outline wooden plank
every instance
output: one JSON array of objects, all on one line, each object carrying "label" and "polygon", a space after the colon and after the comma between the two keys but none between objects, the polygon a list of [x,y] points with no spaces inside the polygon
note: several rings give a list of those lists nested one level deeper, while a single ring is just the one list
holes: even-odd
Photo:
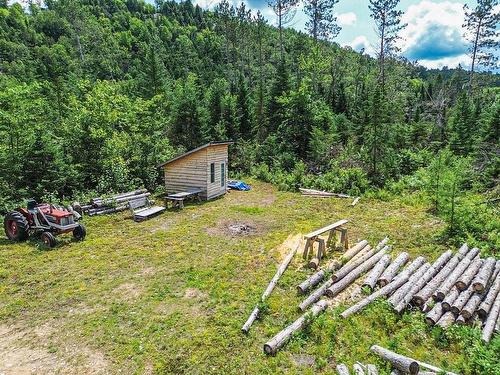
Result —
[{"label": "wooden plank", "polygon": [[330,230],[335,229],[347,223],[349,221],[345,219],[336,222],[325,227],[319,229],[310,233],[305,235],[304,238],[306,239],[310,238],[315,237]]}]

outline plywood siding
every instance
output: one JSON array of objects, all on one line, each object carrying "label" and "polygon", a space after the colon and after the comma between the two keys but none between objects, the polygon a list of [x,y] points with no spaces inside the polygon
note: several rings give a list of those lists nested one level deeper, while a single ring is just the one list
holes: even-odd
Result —
[{"label": "plywood siding", "polygon": [[[165,175],[165,184],[167,193],[172,193],[184,191],[190,188],[200,188],[206,191],[207,187],[207,171],[206,167],[207,163],[207,148],[186,156],[169,164],[165,165],[164,169]],[[202,194],[202,198],[206,198],[206,194]]]},{"label": "plywood siding", "polygon": [[[225,193],[227,189],[227,182],[228,160],[228,145],[214,145],[207,148],[207,163],[206,167],[207,175],[207,199],[210,199],[216,197]],[[210,182],[210,168],[211,163],[215,163],[215,179],[214,184]],[[221,186],[221,163],[224,163],[225,167],[225,172],[226,176],[224,186]]]}]

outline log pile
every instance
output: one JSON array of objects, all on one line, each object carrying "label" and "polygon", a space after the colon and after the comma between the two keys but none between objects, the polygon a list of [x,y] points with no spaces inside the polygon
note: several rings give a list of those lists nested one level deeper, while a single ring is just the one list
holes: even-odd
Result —
[{"label": "log pile", "polygon": [[[408,253],[403,252],[393,257],[390,255],[391,247],[388,243],[388,238],[384,238],[373,248],[364,240],[359,242],[340,257],[332,261],[323,269],[313,274],[296,287],[300,295],[308,295],[299,305],[299,311],[303,313],[298,319],[279,333],[264,345],[264,353],[273,355],[298,331],[335,303],[331,300],[348,288],[364,275],[363,284],[371,293],[340,314],[343,319],[358,312],[377,299],[386,298],[395,311],[400,313],[409,308],[417,308],[426,312],[425,321],[431,325],[437,325],[445,329],[454,324],[470,324],[477,319],[483,320],[483,340],[488,343],[498,329],[500,317],[500,261],[492,257],[485,259],[481,258],[477,248],[470,248],[465,244],[454,254],[452,250],[445,251],[431,264],[422,255],[410,260]],[[374,351],[390,360],[394,359],[393,368],[408,373],[418,373],[413,360],[392,355],[381,348],[375,348]],[[360,366],[356,366],[355,373],[367,372]],[[347,368],[340,366],[337,372],[346,373]],[[431,368],[423,366],[428,370],[435,371]]]},{"label": "log pile", "polygon": [[77,202],[73,203],[73,208],[77,211],[91,216],[109,214],[123,211],[128,209],[130,201],[147,198],[152,194],[145,189],[140,189],[136,190],[114,195],[110,197],[100,197],[92,198],[86,205],[81,205]]},{"label": "log pile", "polygon": [[[471,324],[477,316],[483,322],[483,341],[489,342],[498,324],[500,312],[500,261],[492,257],[485,259],[479,258],[479,249],[475,248],[470,249],[465,243],[454,256],[450,250],[444,253],[432,264],[427,263],[422,257],[417,258],[399,273],[393,270],[404,264],[408,258],[406,253],[400,254],[396,259],[382,274],[379,279],[379,289],[373,289],[371,294],[341,313],[341,317],[346,318],[352,314],[356,313],[378,298],[385,296],[396,312],[400,313],[409,308],[418,308],[426,312],[426,322],[431,325],[437,325],[443,328],[447,328],[453,324]],[[326,289],[328,297],[336,294],[328,292],[334,289],[336,283]],[[379,272],[381,259],[371,273]]]},{"label": "log pile", "polygon": [[[320,198],[327,198],[331,197],[342,198],[351,198],[351,196],[346,194],[336,193],[311,189],[299,188],[300,191],[303,196],[306,196]],[[354,206],[355,205],[354,201],[352,205]]]}]

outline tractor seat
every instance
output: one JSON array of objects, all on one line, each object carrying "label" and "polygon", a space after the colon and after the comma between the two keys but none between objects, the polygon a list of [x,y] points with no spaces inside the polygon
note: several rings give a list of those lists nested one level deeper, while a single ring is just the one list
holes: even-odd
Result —
[{"label": "tractor seat", "polygon": [[27,204],[27,209],[30,211],[34,210],[37,205],[37,202],[33,199],[28,199]]}]

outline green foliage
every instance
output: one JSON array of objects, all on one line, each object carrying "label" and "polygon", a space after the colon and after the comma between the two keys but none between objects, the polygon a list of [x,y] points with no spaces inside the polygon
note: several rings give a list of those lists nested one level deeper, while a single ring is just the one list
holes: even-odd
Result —
[{"label": "green foliage", "polygon": [[[205,11],[189,2],[158,1],[153,5],[138,1],[109,0],[104,2],[53,0],[40,7],[32,3],[25,11],[18,3],[0,6],[0,171],[0,208],[33,197],[49,196],[61,200],[91,192],[100,194],[142,186],[155,190],[161,186],[162,175],[157,165],[178,153],[212,140],[232,139],[237,142],[230,150],[231,173],[253,175],[276,184],[283,190],[294,190],[301,186],[357,195],[377,188],[368,194],[387,200],[397,192],[413,192],[405,199],[432,204],[436,213],[450,224],[445,237],[460,240],[474,236],[490,246],[496,242],[490,206],[483,213],[473,197],[497,185],[499,169],[499,103],[498,76],[487,73],[475,73],[477,88],[471,94],[462,87],[468,73],[461,69],[427,70],[391,56],[400,26],[396,0],[368,2],[376,28],[387,27],[379,60],[326,41],[338,32],[332,12],[337,0],[309,2],[306,7],[309,17],[308,29],[313,37],[281,26],[279,30],[267,24],[260,13],[254,18],[244,4],[234,8],[227,0],[220,3],[214,11]],[[287,11],[296,1],[287,1]]]}]

